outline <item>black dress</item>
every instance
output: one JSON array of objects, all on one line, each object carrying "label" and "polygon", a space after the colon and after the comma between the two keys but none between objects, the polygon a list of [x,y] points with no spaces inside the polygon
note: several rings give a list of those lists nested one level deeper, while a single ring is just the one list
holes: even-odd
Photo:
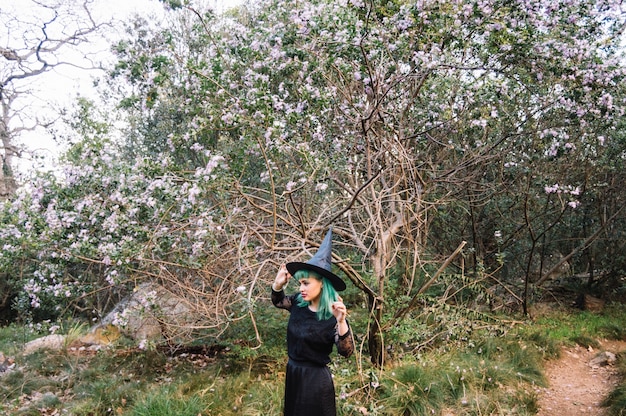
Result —
[{"label": "black dress", "polygon": [[272,302],[276,307],[289,310],[290,314],[287,331],[287,347],[289,359],[286,372],[284,404],[284,416],[336,416],[336,407],[334,386],[331,374],[327,365],[330,361],[330,354],[335,344],[339,354],[346,357],[350,356],[354,350],[354,343],[350,328],[346,334],[339,336],[337,330],[337,322],[334,317],[321,321],[317,321],[317,315],[307,307],[298,307],[296,299],[296,295],[286,296],[283,291],[279,292],[272,290]]}]

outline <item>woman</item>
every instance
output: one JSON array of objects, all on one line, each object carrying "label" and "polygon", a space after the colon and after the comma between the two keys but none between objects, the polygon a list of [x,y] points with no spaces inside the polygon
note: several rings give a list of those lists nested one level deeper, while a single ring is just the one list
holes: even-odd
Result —
[{"label": "woman", "polygon": [[[316,254],[308,263],[292,262],[280,267],[272,287],[271,299],[275,306],[290,311],[287,333],[287,348],[289,357],[286,374],[284,401],[284,416],[336,416],[336,407],[334,385],[330,371],[327,365],[330,361],[330,355],[334,343],[339,354],[347,358],[354,352],[354,343],[351,330],[346,319],[346,307],[337,292],[345,290],[346,285],[340,278],[331,272],[332,245],[332,231],[330,229]],[[292,276],[300,283],[300,292],[286,297],[283,289]]]}]

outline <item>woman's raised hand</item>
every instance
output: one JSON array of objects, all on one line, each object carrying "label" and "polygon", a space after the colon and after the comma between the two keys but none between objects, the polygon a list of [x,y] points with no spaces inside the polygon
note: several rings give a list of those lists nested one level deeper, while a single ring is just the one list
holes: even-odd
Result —
[{"label": "woman's raised hand", "polygon": [[272,286],[273,289],[278,292],[281,291],[288,282],[291,277],[291,276],[287,269],[285,265],[283,263],[279,269],[276,276],[275,280]]}]

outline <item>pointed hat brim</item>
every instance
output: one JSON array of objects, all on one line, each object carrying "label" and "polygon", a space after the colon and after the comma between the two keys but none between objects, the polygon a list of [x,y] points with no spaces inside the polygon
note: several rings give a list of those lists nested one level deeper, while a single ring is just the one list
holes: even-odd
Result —
[{"label": "pointed hat brim", "polygon": [[312,264],[299,262],[291,262],[286,264],[286,268],[292,276],[299,270],[307,270],[315,272],[329,280],[337,292],[338,291],[344,291],[347,287],[345,282],[341,278],[330,271]]}]

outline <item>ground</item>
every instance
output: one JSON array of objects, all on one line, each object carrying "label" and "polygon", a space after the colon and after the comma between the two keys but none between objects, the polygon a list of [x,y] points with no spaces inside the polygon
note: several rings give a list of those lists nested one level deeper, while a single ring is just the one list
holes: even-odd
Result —
[{"label": "ground", "polygon": [[549,362],[546,367],[547,387],[538,390],[540,410],[537,416],[574,416],[578,415],[593,416],[601,416],[606,414],[606,409],[600,406],[601,402],[615,387],[619,380],[616,368],[612,365],[594,366],[589,364],[600,352],[607,351],[616,354],[626,350],[626,341],[601,341],[600,347],[595,349],[591,348],[587,349],[580,346],[564,348],[559,359]]}]

